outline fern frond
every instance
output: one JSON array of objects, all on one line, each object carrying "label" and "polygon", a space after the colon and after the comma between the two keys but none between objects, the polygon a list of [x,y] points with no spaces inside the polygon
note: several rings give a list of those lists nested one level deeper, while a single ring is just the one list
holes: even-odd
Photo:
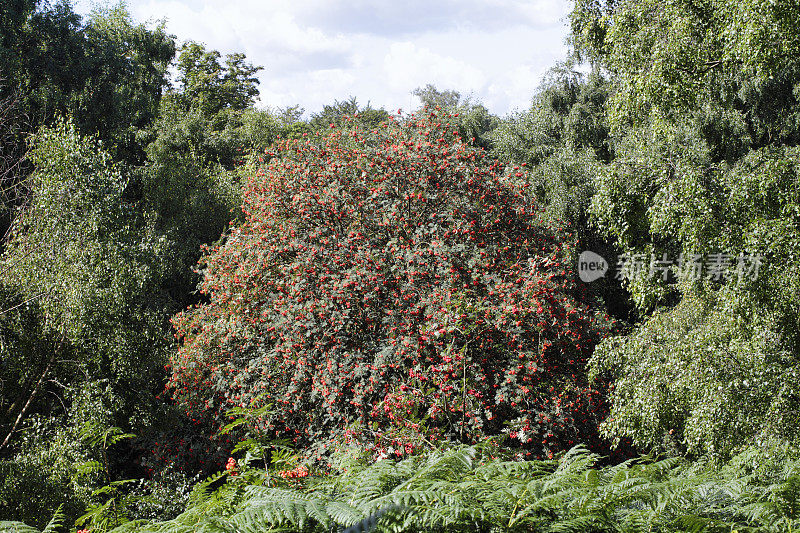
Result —
[{"label": "fern frond", "polygon": [[51,519],[42,531],[42,533],[54,533],[58,530],[62,528],[65,519],[65,515],[63,511],[63,505],[59,505],[52,518]]},{"label": "fern frond", "polygon": [[41,533],[40,530],[30,526],[22,522],[16,521],[0,521],[0,532],[5,533]]},{"label": "fern frond", "polygon": [[595,517],[589,516],[582,516],[553,523],[548,530],[554,533],[581,533],[589,531],[596,531],[596,521]]},{"label": "fern frond", "polygon": [[218,481],[227,474],[224,472],[219,472],[212,475],[196,484],[189,495],[188,504],[190,506],[196,506],[210,499],[212,495],[211,485]]}]

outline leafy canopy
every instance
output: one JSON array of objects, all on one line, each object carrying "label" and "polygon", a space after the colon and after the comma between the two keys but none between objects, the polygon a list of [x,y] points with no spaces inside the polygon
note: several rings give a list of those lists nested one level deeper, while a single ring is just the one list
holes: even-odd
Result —
[{"label": "leafy canopy", "polygon": [[309,138],[277,144],[272,160],[251,177],[244,192],[245,221],[204,260],[205,277],[201,289],[209,301],[174,318],[181,346],[174,359],[171,386],[176,399],[191,412],[215,417],[222,402],[243,406],[276,405],[276,412],[263,418],[261,429],[305,443],[325,444],[335,438],[355,439],[379,451],[409,451],[425,439],[474,440],[486,435],[509,434],[519,445],[541,454],[592,437],[594,422],[604,409],[599,392],[586,384],[583,366],[606,326],[588,307],[568,263],[571,251],[569,236],[540,222],[540,209],[531,199],[521,171],[506,173],[503,167],[460,139],[447,118],[433,113],[384,122],[378,130],[340,129]]}]

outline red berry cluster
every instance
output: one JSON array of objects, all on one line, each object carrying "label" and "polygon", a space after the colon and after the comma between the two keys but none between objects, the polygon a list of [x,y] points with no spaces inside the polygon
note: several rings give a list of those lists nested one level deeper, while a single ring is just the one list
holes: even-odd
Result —
[{"label": "red berry cluster", "polygon": [[173,319],[181,346],[172,364],[171,384],[175,398],[196,415],[223,414],[220,405],[249,406],[274,405],[274,414],[262,420],[261,428],[300,444],[326,442],[344,436],[381,451],[420,444],[407,436],[468,441],[506,432],[519,445],[540,455],[590,438],[605,409],[601,394],[587,383],[584,370],[590,351],[609,326],[590,310],[572,272],[572,236],[545,224],[526,184],[524,171],[487,160],[486,153],[463,142],[442,117],[431,114],[390,120],[377,130],[335,129],[315,137],[280,142],[245,187],[243,208],[246,220],[206,257],[202,290],[209,300]]},{"label": "red berry cluster", "polygon": [[238,475],[237,466],[237,462],[234,458],[230,457],[227,462],[226,465],[225,469],[228,473],[230,476],[234,476]]},{"label": "red berry cluster", "polygon": [[279,472],[278,475],[285,479],[294,479],[306,477],[310,474],[308,468],[303,465],[299,465],[291,470]]}]

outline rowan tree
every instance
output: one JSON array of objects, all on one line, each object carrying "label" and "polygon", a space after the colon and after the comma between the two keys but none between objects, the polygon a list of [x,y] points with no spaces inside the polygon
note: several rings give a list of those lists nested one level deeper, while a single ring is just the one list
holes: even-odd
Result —
[{"label": "rowan tree", "polygon": [[506,433],[514,445],[539,455],[592,438],[604,406],[600,391],[587,385],[583,369],[595,343],[608,329],[605,319],[593,313],[571,267],[574,255],[571,235],[542,221],[541,211],[529,193],[524,172],[489,160],[483,151],[460,139],[447,117],[433,113],[388,120],[375,129],[343,128],[278,144],[244,189],[244,222],[232,230],[225,243],[210,250],[203,261],[205,302],[182,313],[173,320],[181,346],[174,359],[170,385],[177,400],[195,416],[219,419],[231,405],[257,408],[272,403],[274,413],[259,420],[261,431],[322,447],[339,438],[356,441],[379,453],[409,451],[421,443],[442,440],[472,441]]}]

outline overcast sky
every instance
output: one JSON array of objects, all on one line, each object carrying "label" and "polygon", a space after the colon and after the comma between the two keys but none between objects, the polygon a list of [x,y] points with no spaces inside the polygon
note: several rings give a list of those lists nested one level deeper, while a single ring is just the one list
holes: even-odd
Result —
[{"label": "overcast sky", "polygon": [[[566,57],[566,17],[573,2],[566,0],[129,0],[126,4],[137,21],[167,20],[167,29],[181,41],[195,40],[223,53],[244,52],[250,62],[265,67],[260,73],[261,106],[282,107],[299,104],[309,112],[319,111],[323,105],[355,95],[360,103],[395,111],[400,108],[408,112],[420,104],[409,92],[430,82],[440,89],[455,89],[480,101],[493,112],[501,115],[527,106],[546,69]],[[93,0],[76,0],[75,10],[86,15],[91,9]]]}]

